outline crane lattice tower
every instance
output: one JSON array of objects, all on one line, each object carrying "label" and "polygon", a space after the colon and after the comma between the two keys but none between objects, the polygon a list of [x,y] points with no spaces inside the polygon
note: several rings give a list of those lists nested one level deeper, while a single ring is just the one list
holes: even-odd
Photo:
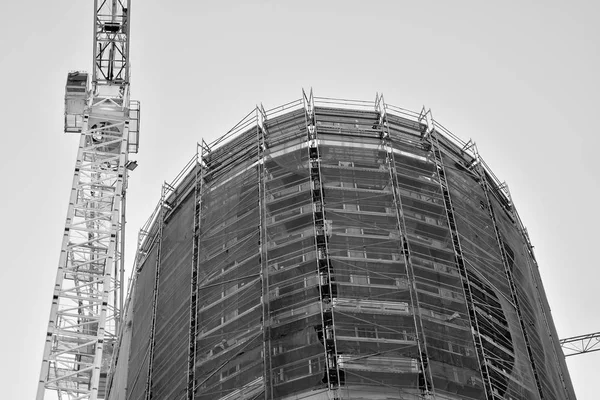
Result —
[{"label": "crane lattice tower", "polygon": [[90,87],[87,72],[72,72],[68,74],[65,99],[65,132],[80,134],[79,143],[51,308],[36,399],[42,400],[50,392],[54,392],[59,399],[94,399],[103,397],[102,378],[107,372],[119,325],[123,299],[123,254],[125,199],[128,169],[132,169],[138,164],[129,161],[128,156],[138,150],[139,102],[129,99],[129,52],[130,0],[94,1],[94,28],[93,70]]}]

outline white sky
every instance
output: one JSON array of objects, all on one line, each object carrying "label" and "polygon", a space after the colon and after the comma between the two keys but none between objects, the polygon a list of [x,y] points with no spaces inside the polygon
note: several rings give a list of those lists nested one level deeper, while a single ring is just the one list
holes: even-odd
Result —
[{"label": "white sky", "polygon": [[[595,118],[600,107],[599,3],[592,1],[467,2],[369,1],[233,1],[133,0],[131,45],[132,97],[142,102],[140,167],[131,175],[128,208],[128,267],[137,232],[158,201],[162,180],[171,180],[195,151],[195,143],[202,138],[211,140],[227,131],[260,101],[267,109],[301,97],[301,88],[313,87],[317,96],[371,100],[377,91],[384,93],[387,103],[414,110],[431,106],[435,118],[462,139],[474,138],[483,157],[500,179],[507,180],[517,207],[532,239],[560,337],[600,331],[597,293],[600,289],[600,267],[591,250],[600,243],[598,201],[600,189],[596,156],[600,138]],[[0,119],[3,123],[0,168],[3,180],[0,208],[5,214],[1,236],[0,305],[2,312],[0,382],[3,399],[34,399],[76,152],[77,137],[63,134],[63,100],[66,75],[69,70],[91,70],[93,1],[73,0],[5,2],[0,32],[1,54]],[[600,352],[567,358],[578,399],[596,399]]]}]

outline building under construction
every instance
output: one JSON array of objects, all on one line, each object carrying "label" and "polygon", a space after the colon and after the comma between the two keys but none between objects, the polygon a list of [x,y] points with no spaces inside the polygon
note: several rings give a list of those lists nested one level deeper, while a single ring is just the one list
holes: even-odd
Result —
[{"label": "building under construction", "polygon": [[386,104],[380,95],[373,103],[315,98],[311,95],[268,111],[257,107],[226,135],[209,144],[202,142],[195,156],[171,184],[165,184],[159,204],[141,232],[124,325],[108,381],[109,399],[222,399],[422,399],[453,400],[464,399],[559,400],[575,398],[529,238],[507,190],[481,158],[472,142],[461,141],[432,118],[430,111],[413,112]]}]

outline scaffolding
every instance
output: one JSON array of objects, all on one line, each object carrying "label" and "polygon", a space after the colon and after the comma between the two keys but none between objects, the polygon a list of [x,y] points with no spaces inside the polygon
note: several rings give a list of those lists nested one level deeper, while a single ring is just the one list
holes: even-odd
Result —
[{"label": "scaffolding", "polygon": [[429,110],[417,113],[386,104],[381,94],[372,102],[314,97],[311,90],[300,99],[272,109],[256,108],[220,139],[199,145],[196,155],[163,195],[158,210],[145,229],[138,256],[133,303],[133,336],[129,369],[129,399],[169,398],[178,399],[415,399],[575,399],[558,344],[529,239],[506,187],[497,179],[479,155],[473,141],[463,142],[433,119]]}]

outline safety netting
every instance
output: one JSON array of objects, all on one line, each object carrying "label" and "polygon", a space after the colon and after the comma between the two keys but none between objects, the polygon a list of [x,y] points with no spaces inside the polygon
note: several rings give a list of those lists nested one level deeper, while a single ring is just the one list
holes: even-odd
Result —
[{"label": "safety netting", "polygon": [[255,384],[263,376],[261,317],[262,319],[259,237],[259,217],[258,197],[259,183],[257,166],[256,130],[249,130],[236,139],[233,147],[225,146],[204,156],[204,161],[209,167],[202,190],[199,244],[198,310],[196,380],[195,387],[197,399],[214,399],[226,397],[242,387]]},{"label": "safety netting", "polygon": [[[493,178],[486,187],[476,170],[465,167],[475,160],[441,140],[441,153],[436,154],[420,123],[388,114],[385,126],[381,115],[373,111],[317,107],[315,117],[316,139],[311,139],[305,109],[274,113],[268,121],[247,116],[229,137],[203,149],[200,198],[194,203],[193,172],[167,201],[163,224],[153,223],[141,252],[133,308],[134,317],[128,379],[128,399],[144,399],[150,368],[153,394],[161,398],[184,398],[186,387],[190,332],[196,332],[195,399],[325,399],[332,387],[340,398],[425,398],[433,394],[442,399],[483,399],[490,390],[495,397],[519,400],[560,399],[570,385],[556,335],[531,247],[510,202],[495,190]],[[197,327],[190,329],[190,282],[192,268],[194,207],[200,207],[198,239],[198,302]]]}]

